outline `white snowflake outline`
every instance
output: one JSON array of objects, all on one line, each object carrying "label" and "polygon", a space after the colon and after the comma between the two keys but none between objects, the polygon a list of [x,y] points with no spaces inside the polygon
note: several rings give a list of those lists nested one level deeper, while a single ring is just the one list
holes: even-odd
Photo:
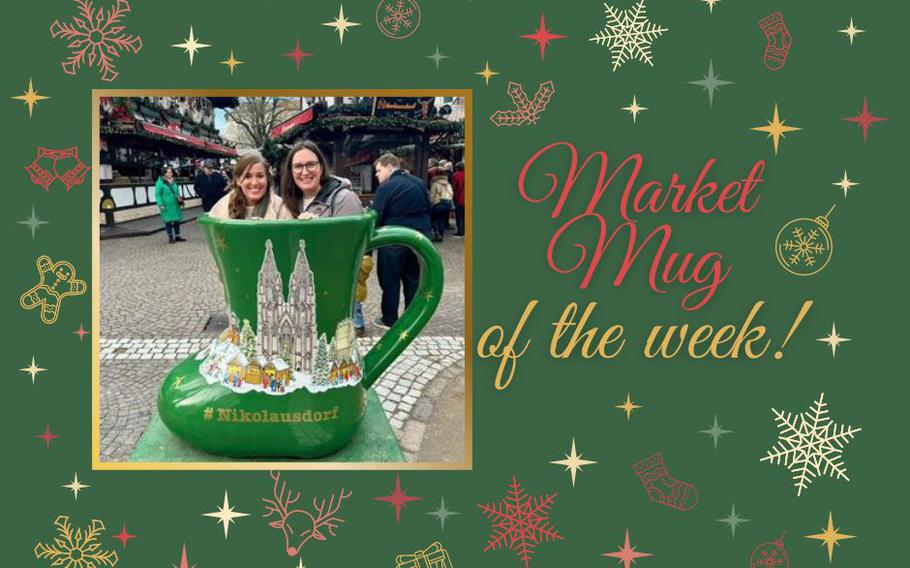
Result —
[{"label": "white snowflake outline", "polygon": [[816,477],[826,476],[850,482],[843,460],[843,449],[861,429],[834,423],[828,415],[827,405],[824,401],[824,393],[821,393],[817,401],[813,402],[809,409],[796,415],[772,408],[779,431],[777,443],[759,461],[786,466],[793,474],[794,485],[797,489],[797,496],[812,483]]},{"label": "white snowflake outline", "polygon": [[647,19],[645,0],[640,0],[630,9],[618,10],[604,1],[606,20],[604,28],[588,41],[593,41],[601,46],[607,45],[611,52],[614,72],[627,61],[634,58],[654,66],[653,59],[651,55],[651,43],[669,29],[662,26],[655,25]]}]

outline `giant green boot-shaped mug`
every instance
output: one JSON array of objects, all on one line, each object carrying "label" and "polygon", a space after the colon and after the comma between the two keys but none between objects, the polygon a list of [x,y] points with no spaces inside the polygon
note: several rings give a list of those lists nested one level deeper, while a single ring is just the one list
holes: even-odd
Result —
[{"label": "giant green boot-shaped mug", "polygon": [[[229,310],[230,327],[202,351],[177,365],[166,377],[159,393],[158,408],[162,420],[176,434],[198,449],[235,457],[318,457],[337,451],[353,437],[365,413],[366,391],[425,326],[439,303],[443,287],[442,262],[433,244],[419,232],[401,227],[375,228],[375,213],[357,216],[322,219],[278,221],[221,220],[203,216],[198,220],[216,262]],[[418,255],[421,265],[420,285],[414,299],[396,324],[364,354],[360,349],[351,318],[356,283],[364,251],[388,245],[407,245]]]}]

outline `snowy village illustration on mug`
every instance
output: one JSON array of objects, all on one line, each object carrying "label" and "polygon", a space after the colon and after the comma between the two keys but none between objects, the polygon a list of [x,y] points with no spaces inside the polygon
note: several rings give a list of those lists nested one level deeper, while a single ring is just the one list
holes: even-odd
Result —
[{"label": "snowy village illustration on mug", "polygon": [[359,383],[362,377],[362,356],[352,320],[348,318],[338,322],[333,339],[327,341],[325,333],[317,336],[314,274],[307,258],[305,241],[300,240],[293,271],[290,276],[288,297],[284,298],[281,275],[276,265],[271,240],[267,240],[257,286],[257,322],[255,333],[248,319],[239,322],[236,313],[230,313],[230,327],[196,356],[200,363],[199,371],[210,384],[221,384],[239,394],[254,391],[275,395],[281,395],[303,388],[315,393]]}]

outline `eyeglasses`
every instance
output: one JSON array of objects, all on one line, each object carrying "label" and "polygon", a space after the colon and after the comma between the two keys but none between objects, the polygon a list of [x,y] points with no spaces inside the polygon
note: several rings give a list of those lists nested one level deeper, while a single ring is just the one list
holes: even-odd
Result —
[{"label": "eyeglasses", "polygon": [[317,171],[321,164],[317,161],[310,161],[303,163],[297,163],[292,165],[292,169],[294,173],[303,173],[304,170],[311,173]]}]

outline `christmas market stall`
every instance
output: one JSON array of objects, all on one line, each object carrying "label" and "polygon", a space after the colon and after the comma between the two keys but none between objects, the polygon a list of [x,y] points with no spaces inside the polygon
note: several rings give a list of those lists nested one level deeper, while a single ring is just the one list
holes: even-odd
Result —
[{"label": "christmas market stall", "polygon": [[362,97],[352,103],[332,105],[319,101],[273,128],[270,133],[272,146],[280,146],[286,152],[288,147],[303,139],[309,139],[317,143],[325,154],[334,174],[351,179],[354,191],[367,198],[375,192],[377,184],[372,167],[374,161],[384,152],[394,152],[403,162],[403,166],[419,177],[426,178],[428,158],[441,157],[457,161],[463,158],[464,126],[463,118],[454,118],[451,104],[446,104],[441,97]]},{"label": "christmas market stall", "polygon": [[235,106],[237,98],[179,97],[101,97],[100,102],[100,203],[103,224],[109,226],[125,221],[158,214],[154,203],[154,186],[163,166],[173,166],[181,193],[191,207],[196,196],[192,185],[197,160],[224,160],[236,157],[236,151],[224,142],[214,124],[214,109]]}]

